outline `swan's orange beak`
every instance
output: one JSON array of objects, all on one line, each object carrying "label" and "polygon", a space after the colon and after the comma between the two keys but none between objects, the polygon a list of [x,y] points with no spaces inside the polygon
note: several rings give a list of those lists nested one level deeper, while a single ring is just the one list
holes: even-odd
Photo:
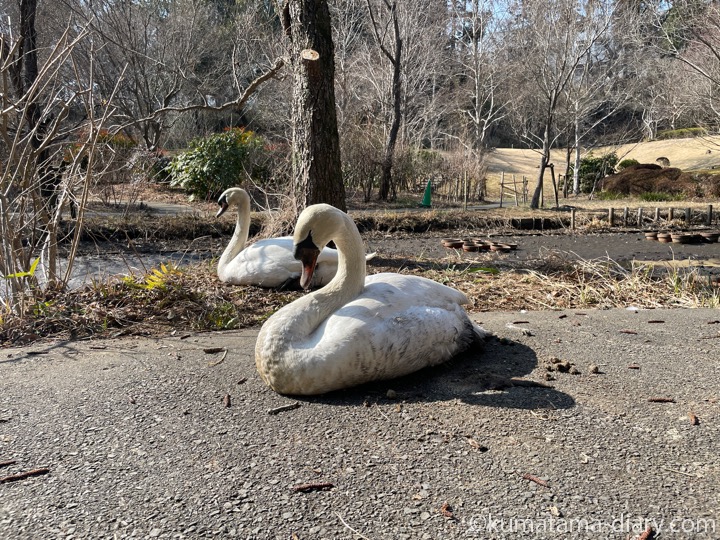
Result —
[{"label": "swan's orange beak", "polygon": [[218,204],[220,207],[216,215],[216,218],[221,216],[228,208],[228,206],[229,206],[225,197],[222,197],[219,201],[218,199]]},{"label": "swan's orange beak", "polygon": [[320,251],[314,243],[310,235],[306,239],[299,243],[295,244],[294,258],[302,262],[302,271],[300,279],[300,285],[305,291],[310,288],[317,261]]}]

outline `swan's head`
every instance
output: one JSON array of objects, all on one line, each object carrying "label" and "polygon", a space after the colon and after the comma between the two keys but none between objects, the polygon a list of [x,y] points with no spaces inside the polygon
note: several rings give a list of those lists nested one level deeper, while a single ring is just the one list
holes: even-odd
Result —
[{"label": "swan's head", "polygon": [[347,215],[339,209],[327,204],[316,204],[308,207],[301,213],[298,219],[293,236],[294,242],[294,258],[302,262],[302,271],[300,283],[303,289],[309,289],[318,257],[325,246],[337,236],[338,232],[343,229]]},{"label": "swan's head", "polygon": [[246,191],[241,188],[230,188],[223,192],[218,199],[218,204],[220,207],[215,217],[220,217],[230,206],[239,206],[244,197],[249,199],[249,196]]}]

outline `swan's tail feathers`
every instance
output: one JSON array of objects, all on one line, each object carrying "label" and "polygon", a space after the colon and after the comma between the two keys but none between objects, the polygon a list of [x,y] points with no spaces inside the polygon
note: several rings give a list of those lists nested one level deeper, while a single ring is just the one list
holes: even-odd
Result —
[{"label": "swan's tail feathers", "polygon": [[477,324],[473,322],[472,325],[475,339],[478,341],[483,341],[493,335]]},{"label": "swan's tail feathers", "polygon": [[367,261],[371,260],[377,256],[377,252],[371,252],[373,253],[366,254],[365,259]]}]

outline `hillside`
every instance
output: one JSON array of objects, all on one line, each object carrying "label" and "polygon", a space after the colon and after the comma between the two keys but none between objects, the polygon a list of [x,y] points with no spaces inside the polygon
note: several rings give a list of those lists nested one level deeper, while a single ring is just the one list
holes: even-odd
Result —
[{"label": "hillside", "polygon": [[[715,137],[676,139],[628,144],[610,147],[596,148],[592,150],[594,155],[601,155],[605,153],[615,151],[620,159],[635,159],[642,163],[654,163],[658,157],[665,157],[670,161],[670,165],[686,171],[702,169],[720,168],[720,135]],[[498,148],[491,152],[487,158],[488,169],[491,174],[503,172],[507,174],[525,175],[532,179],[536,175],[540,159],[537,151],[521,149]],[[551,155],[556,167],[556,174],[564,171],[565,155],[565,150],[553,150]]]}]

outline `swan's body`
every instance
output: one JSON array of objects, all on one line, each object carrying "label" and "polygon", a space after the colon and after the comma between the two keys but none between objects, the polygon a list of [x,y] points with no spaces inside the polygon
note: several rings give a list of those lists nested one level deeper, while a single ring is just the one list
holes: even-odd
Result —
[{"label": "swan's body", "polygon": [[362,240],[352,219],[341,211],[328,205],[315,205],[307,208],[300,216],[294,233],[295,255],[303,261],[301,284],[305,287],[311,280],[317,255],[326,243],[333,239],[339,250],[338,273],[328,285],[285,306],[269,318],[260,330],[256,346],[256,366],[263,380],[276,391],[283,394],[313,395],[353,386],[370,381],[393,378],[444,362],[467,348],[474,341],[487,333],[471,321],[461,305],[468,302],[463,293],[426,278],[389,273],[376,274],[367,278]]},{"label": "swan's body", "polygon": [[[238,211],[236,227],[232,238],[219,259],[217,273],[220,280],[233,285],[256,285],[269,288],[291,287],[298,282],[303,265],[293,257],[293,238],[289,236],[260,240],[246,247],[251,219],[250,198],[246,191],[240,188],[232,188],[225,191],[217,200],[220,207],[217,216],[222,215],[230,206],[237,206]],[[320,287],[330,281],[336,273],[338,261],[338,253],[336,249],[324,248],[318,259],[318,271],[312,283],[312,287]]]}]

